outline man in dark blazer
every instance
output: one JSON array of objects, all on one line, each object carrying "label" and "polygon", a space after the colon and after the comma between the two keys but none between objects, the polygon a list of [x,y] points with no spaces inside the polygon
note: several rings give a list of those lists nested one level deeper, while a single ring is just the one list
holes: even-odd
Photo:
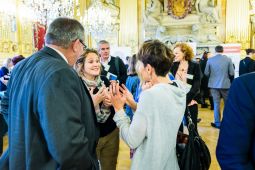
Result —
[{"label": "man in dark blazer", "polygon": [[246,52],[247,56],[243,59],[240,61],[239,66],[239,76],[241,76],[241,75],[255,71],[255,62],[252,58],[252,57],[255,53],[255,50],[253,49],[246,49]]},{"label": "man in dark blazer", "polygon": [[226,105],[224,111],[224,116],[221,125],[219,137],[216,152],[217,158],[222,170],[255,170],[255,106],[255,89],[254,91],[255,83],[255,73],[250,73],[243,76],[236,78],[232,84],[230,89],[229,94]]},{"label": "man in dark blazer", "polygon": [[84,28],[79,22],[73,19],[65,18],[57,18],[52,22],[47,31],[45,38],[46,47],[16,65],[11,75],[8,85],[4,100],[7,101],[7,110],[4,114],[8,121],[9,131],[8,135],[9,139],[9,148],[0,159],[0,170],[7,169],[13,170],[17,169],[21,170],[26,169],[43,169],[51,170],[56,169],[97,170],[99,167],[95,151],[97,142],[99,136],[92,99],[91,98],[89,92],[83,84],[79,77],[72,67],[76,60],[84,51],[85,46],[83,42],[84,38]]}]

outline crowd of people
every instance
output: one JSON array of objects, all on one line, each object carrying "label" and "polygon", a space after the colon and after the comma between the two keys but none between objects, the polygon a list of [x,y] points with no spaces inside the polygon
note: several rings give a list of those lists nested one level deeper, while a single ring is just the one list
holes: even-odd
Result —
[{"label": "crowd of people", "polygon": [[[254,93],[252,89],[255,81],[249,82],[255,74],[243,75],[231,84],[231,79],[234,75],[234,67],[231,59],[222,54],[224,49],[220,45],[215,48],[216,54],[208,57],[209,53],[205,52],[203,57],[199,63],[193,60],[195,55],[192,49],[188,44],[183,42],[175,44],[173,51],[163,43],[157,40],[149,40],[144,42],[137,53],[128,59],[128,69],[119,57],[110,56],[110,43],[105,40],[98,41],[97,49],[89,49],[84,43],[84,29],[81,23],[74,19],[60,17],[56,19],[49,25],[45,38],[45,47],[29,57],[18,56],[11,59],[7,59],[0,71],[1,104],[1,110],[0,125],[5,127],[1,129],[1,141],[8,128],[8,148],[2,155],[0,159],[0,169],[61,169],[116,170],[119,147],[120,136],[130,148],[132,161],[131,169],[161,170],[178,170],[179,166],[176,154],[176,140],[178,131],[183,131],[183,125],[187,125],[188,112],[197,132],[198,104],[201,103],[203,107],[207,107],[205,98],[209,97],[214,111],[214,121],[210,125],[221,130],[217,150],[217,157],[222,168],[229,168],[236,165],[242,169],[254,167],[254,160],[247,158],[253,148],[254,114]],[[254,62],[250,59],[240,60],[247,69],[240,68],[240,75],[253,71]],[[221,96],[224,100],[225,105],[223,122],[221,121],[220,104]],[[247,49],[247,57],[255,53],[253,49]],[[236,134],[228,132],[232,127],[236,129]],[[242,148],[240,140],[244,140],[246,145]],[[249,97],[247,102],[241,101],[245,97]],[[238,153],[247,155],[243,159]],[[235,93],[236,88],[243,93]]]}]

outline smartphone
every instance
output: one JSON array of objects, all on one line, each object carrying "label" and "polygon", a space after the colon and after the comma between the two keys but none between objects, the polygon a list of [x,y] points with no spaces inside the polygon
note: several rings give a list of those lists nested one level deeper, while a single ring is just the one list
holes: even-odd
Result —
[{"label": "smartphone", "polygon": [[117,80],[117,76],[111,73],[109,73],[109,80]]}]

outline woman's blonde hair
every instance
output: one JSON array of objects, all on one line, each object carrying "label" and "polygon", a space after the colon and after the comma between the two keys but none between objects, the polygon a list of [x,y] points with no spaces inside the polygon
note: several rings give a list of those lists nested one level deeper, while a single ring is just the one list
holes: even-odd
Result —
[{"label": "woman's blonde hair", "polygon": [[182,42],[181,43],[177,43],[174,47],[174,49],[178,47],[180,48],[180,49],[184,54],[184,59],[188,61],[190,61],[194,58],[194,54],[193,49],[190,47],[191,46],[186,43]]},{"label": "woman's blonde hair", "polygon": [[[84,75],[84,66],[86,58],[88,55],[88,54],[93,53],[97,55],[99,58],[99,55],[97,51],[98,50],[87,48],[85,52],[78,58],[74,66],[74,68],[80,77],[83,77]],[[100,73],[102,69],[100,66]]]}]

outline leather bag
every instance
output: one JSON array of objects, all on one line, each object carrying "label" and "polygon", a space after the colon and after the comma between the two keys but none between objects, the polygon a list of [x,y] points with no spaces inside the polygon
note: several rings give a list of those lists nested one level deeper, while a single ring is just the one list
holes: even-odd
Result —
[{"label": "leather bag", "polygon": [[210,166],[211,162],[211,158],[209,150],[207,146],[198,133],[195,129],[195,127],[191,119],[190,113],[188,109],[188,114],[187,118],[189,135],[179,132],[177,136],[176,152],[180,170],[208,170]]}]

